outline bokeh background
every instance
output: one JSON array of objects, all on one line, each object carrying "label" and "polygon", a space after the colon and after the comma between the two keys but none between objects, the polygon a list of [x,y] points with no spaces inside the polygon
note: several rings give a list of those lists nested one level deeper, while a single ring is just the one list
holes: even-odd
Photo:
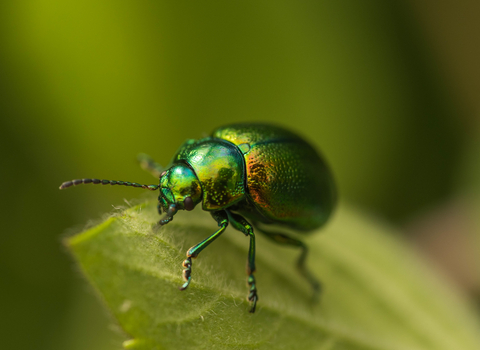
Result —
[{"label": "bokeh background", "polygon": [[141,198],[144,194],[139,189],[88,187],[59,191],[59,183],[75,178],[90,177],[153,183],[151,176],[140,170],[135,161],[136,153],[146,152],[165,165],[184,139],[207,135],[218,125],[242,121],[263,121],[280,123],[307,137],[327,157],[336,176],[342,201],[400,228],[411,242],[471,299],[479,298],[480,254],[480,98],[480,2],[471,0],[447,1],[357,1],[337,2],[311,1],[78,1],[0,1],[0,178],[1,182],[0,287],[0,332],[4,349],[119,349],[124,338],[78,272],[61,243],[62,236],[124,203],[124,199]]}]

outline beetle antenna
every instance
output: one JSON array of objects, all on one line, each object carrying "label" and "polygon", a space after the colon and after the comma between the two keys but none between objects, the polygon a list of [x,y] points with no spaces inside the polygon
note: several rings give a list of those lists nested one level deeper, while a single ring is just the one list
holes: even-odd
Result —
[{"label": "beetle antenna", "polygon": [[64,189],[72,186],[76,186],[82,184],[89,184],[114,185],[119,185],[135,187],[139,187],[153,191],[157,190],[159,187],[159,185],[148,185],[140,184],[133,182],[120,181],[104,180],[86,178],[82,179],[77,179],[70,181],[65,182],[61,184],[60,189]]},{"label": "beetle antenna", "polygon": [[149,156],[143,153],[141,153],[137,155],[137,160],[142,168],[143,169],[150,172],[154,177],[159,178],[164,170],[165,170],[161,165],[156,162]]}]

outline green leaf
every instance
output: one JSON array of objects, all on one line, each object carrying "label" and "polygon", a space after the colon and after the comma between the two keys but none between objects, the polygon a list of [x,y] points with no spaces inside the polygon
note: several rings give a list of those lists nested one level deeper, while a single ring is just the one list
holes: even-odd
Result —
[{"label": "green leaf", "polygon": [[310,248],[309,267],[322,280],[324,289],[320,303],[310,304],[311,289],[295,270],[294,263],[299,251],[277,245],[257,235],[257,281],[259,292],[258,310],[254,315],[248,312],[245,266],[247,255],[248,239],[241,233],[230,228],[193,262],[193,282],[186,291],[180,292],[182,265],[186,250],[216,230],[217,226],[208,213],[199,210],[177,214],[174,221],[155,232],[151,227],[158,219],[155,203],[149,202],[109,218],[101,224],[69,239],[68,243],[83,271],[131,339],[123,343],[126,349],[317,349],[392,349],[476,350],[480,349],[479,324],[467,302],[443,282],[416,255],[413,251],[398,239],[392,229],[341,206],[331,223],[320,232],[305,237]]}]

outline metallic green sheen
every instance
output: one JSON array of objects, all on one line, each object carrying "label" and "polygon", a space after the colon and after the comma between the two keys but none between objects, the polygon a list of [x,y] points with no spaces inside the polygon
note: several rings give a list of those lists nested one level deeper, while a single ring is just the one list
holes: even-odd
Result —
[{"label": "metallic green sheen", "polygon": [[239,213],[263,222],[287,225],[298,230],[309,231],[319,227],[325,223],[332,212],[336,201],[335,185],[330,171],[325,163],[315,150],[301,138],[293,133],[277,126],[257,124],[238,124],[218,128],[213,132],[212,137],[229,141],[247,152],[243,156],[246,168],[247,203],[235,210]]},{"label": "metallic green sheen", "polygon": [[209,211],[219,227],[216,232],[190,248],[183,263],[183,277],[185,281],[180,290],[188,288],[192,279],[192,261],[224,232],[229,224],[249,238],[249,243],[247,266],[248,300],[251,304],[250,312],[255,312],[258,299],[257,286],[254,275],[256,268],[255,260],[256,242],[254,229],[279,244],[295,247],[301,250],[297,263],[299,271],[312,287],[315,299],[321,289],[321,284],[307,268],[305,263],[309,248],[300,240],[284,233],[267,230],[257,223],[286,225],[299,231],[311,231],[323,225],[331,214],[336,200],[334,181],[328,167],[316,151],[303,139],[291,132],[277,126],[260,124],[237,124],[217,128],[211,136],[200,140],[187,140],[176,153],[169,167],[165,170],[148,155],[142,154],[138,156],[141,167],[159,179],[159,185],[145,185],[129,182],[93,179],[80,179],[64,182],[59,189],[85,184],[122,185],[160,191],[157,208],[159,213],[165,212],[165,216],[158,222],[159,227],[168,224],[179,210],[192,210],[201,202],[204,210]]},{"label": "metallic green sheen", "polygon": [[211,138],[207,138],[193,142],[189,140],[181,147],[173,159],[173,163],[186,163],[192,168],[201,184],[203,192],[203,197],[202,206],[204,210],[211,211],[223,209],[235,204],[243,198],[245,194],[245,164],[242,153],[236,146],[229,142],[223,140]]},{"label": "metallic green sheen", "polygon": [[[163,173],[160,179],[160,191],[161,193],[159,198],[165,213],[168,209],[168,205],[174,203],[179,207],[176,209],[184,209],[183,204],[186,197],[191,197],[195,204],[201,201],[202,190],[200,183],[192,169],[185,164],[175,164]],[[165,200],[162,201],[163,197]]]}]

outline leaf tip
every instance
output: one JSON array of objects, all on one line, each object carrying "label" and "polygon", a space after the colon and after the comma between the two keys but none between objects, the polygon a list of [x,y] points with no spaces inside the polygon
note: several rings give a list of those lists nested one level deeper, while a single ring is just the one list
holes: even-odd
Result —
[{"label": "leaf tip", "polygon": [[65,238],[63,241],[64,245],[70,248],[91,238],[98,234],[111,225],[116,219],[116,217],[111,217],[104,221],[104,222],[81,233],[70,237]]},{"label": "leaf tip", "polygon": [[127,350],[134,349],[139,349],[143,347],[144,347],[146,342],[144,340],[134,339],[130,339],[125,341],[124,341],[122,345],[123,345],[123,348]]}]

